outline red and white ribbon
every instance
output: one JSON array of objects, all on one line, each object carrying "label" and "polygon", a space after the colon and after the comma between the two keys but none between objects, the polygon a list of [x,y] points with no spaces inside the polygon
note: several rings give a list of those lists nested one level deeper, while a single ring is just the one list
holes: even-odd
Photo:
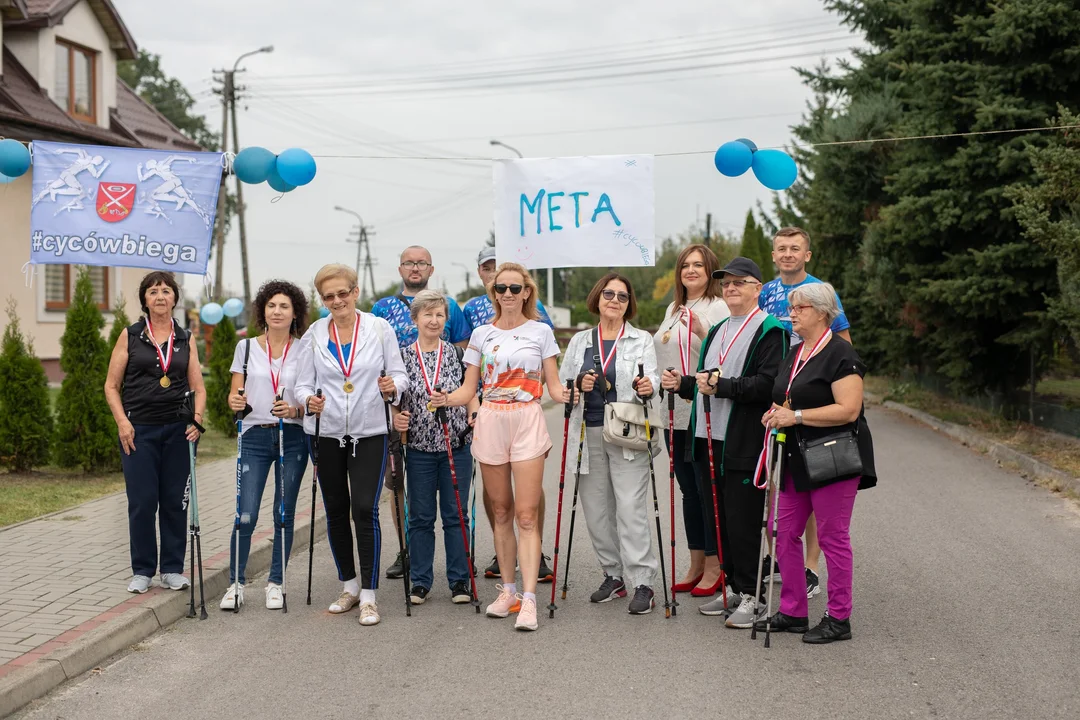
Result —
[{"label": "red and white ribbon", "polygon": [[785,392],[785,399],[790,400],[790,390],[794,380],[806,365],[824,346],[832,336],[831,328],[819,339],[812,349],[810,354],[805,361],[801,360],[806,346],[805,342],[800,345],[799,353],[794,362],[787,386]]},{"label": "red and white ribbon", "polygon": [[727,356],[736,342],[738,338],[756,315],[760,312],[760,308],[755,308],[754,312],[747,316],[733,338],[726,351],[724,349],[724,341],[726,337],[726,332],[731,323],[729,322],[724,324],[723,333],[719,341],[720,346],[719,361],[718,367],[722,369]]},{"label": "red and white ribbon", "polygon": [[422,377],[429,396],[432,394],[434,386],[439,383],[440,372],[443,355],[443,344],[440,340],[437,355],[436,363],[433,375],[433,381],[429,380],[423,357],[418,341],[414,346],[418,359]]},{"label": "red and white ribbon", "polygon": [[146,328],[158,357],[163,372],[163,376],[167,375],[169,369],[173,358],[173,346],[175,335],[175,324],[170,317],[170,333],[165,353],[163,354],[153,332],[152,324],[149,316],[146,317]]},{"label": "red and white ribbon", "polygon": [[336,357],[345,378],[348,379],[351,373],[357,349],[357,341],[360,329],[361,319],[360,313],[357,311],[353,336],[351,344],[349,361],[346,365],[341,349],[341,345],[335,323],[331,320],[330,325],[330,329],[336,352]]},{"label": "red and white ribbon", "polygon": [[678,348],[682,375],[688,375],[690,371],[691,341],[693,316],[691,312],[684,307],[680,307],[679,311],[681,319],[685,316],[686,328],[685,344],[682,338],[683,328],[682,320],[676,325],[676,337]]},{"label": "red and white ribbon", "polygon": [[265,338],[266,341],[269,372],[275,398],[277,398],[280,379],[287,357],[291,344],[291,340],[288,340],[282,355],[281,362],[277,375],[274,374],[273,366],[272,349],[268,334]]},{"label": "red and white ribbon", "polygon": [[595,350],[600,354],[601,369],[601,375],[606,376],[606,370],[615,354],[618,341],[621,339],[625,331],[625,324],[624,322],[615,341],[612,345],[610,352],[605,354],[603,347],[603,338],[600,325],[597,326],[597,340],[601,346]]}]

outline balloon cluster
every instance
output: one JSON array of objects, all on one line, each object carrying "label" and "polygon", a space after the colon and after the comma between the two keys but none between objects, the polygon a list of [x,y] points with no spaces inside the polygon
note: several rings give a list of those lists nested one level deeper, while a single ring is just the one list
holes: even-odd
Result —
[{"label": "balloon cluster", "polygon": [[316,174],[316,163],[311,154],[305,150],[296,148],[288,149],[277,155],[263,147],[248,147],[237,154],[233,163],[233,169],[237,177],[244,183],[255,184],[266,182],[275,190],[282,193],[287,193],[299,186],[309,184]]},{"label": "balloon cluster", "polygon": [[223,305],[215,302],[205,303],[200,310],[200,318],[202,322],[207,325],[216,325],[225,317],[234,318],[238,316],[242,313],[244,306],[243,301],[238,298],[229,298]]},{"label": "balloon cluster", "polygon": [[26,173],[31,163],[31,156],[28,147],[16,140],[8,138],[0,141],[0,184],[7,184]]},{"label": "balloon cluster", "polygon": [[719,172],[728,177],[737,177],[752,169],[757,179],[766,187],[775,191],[787,190],[796,181],[798,170],[795,161],[784,151],[773,149],[758,149],[755,143],[749,139],[741,138],[724,144],[719,147],[714,156],[714,164]]}]

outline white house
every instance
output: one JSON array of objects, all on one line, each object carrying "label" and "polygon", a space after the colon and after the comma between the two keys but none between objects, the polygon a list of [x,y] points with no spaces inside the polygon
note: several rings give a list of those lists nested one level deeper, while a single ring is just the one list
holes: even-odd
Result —
[{"label": "white house", "polygon": [[[47,140],[88,144],[191,151],[200,147],[134,93],[117,75],[117,62],[137,57],[136,44],[111,0],[0,0],[0,136],[26,141]],[[31,177],[29,173],[10,184],[0,184],[0,303],[14,297],[23,331],[30,337],[51,381],[63,377],[59,367],[60,339],[74,284],[72,268],[66,265],[37,266],[32,287],[27,287],[22,269],[30,254]],[[145,271],[135,268],[95,268],[91,268],[99,303],[111,324],[111,310],[118,295],[126,298],[128,316],[138,315],[137,286]],[[0,314],[0,334],[7,323],[7,316]]]}]

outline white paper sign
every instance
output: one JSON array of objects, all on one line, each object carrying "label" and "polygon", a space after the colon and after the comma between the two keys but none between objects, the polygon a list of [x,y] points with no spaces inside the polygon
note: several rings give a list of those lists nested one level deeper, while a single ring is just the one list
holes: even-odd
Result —
[{"label": "white paper sign", "polygon": [[653,155],[620,155],[611,156],[497,160],[493,172],[495,207],[494,217],[497,262],[518,262],[529,269],[555,267],[651,266],[655,264]]}]

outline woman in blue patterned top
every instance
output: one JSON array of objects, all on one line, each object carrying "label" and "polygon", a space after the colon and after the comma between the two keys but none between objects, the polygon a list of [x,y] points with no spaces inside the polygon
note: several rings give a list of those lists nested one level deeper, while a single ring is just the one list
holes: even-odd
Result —
[{"label": "woman in blue patterned top", "polygon": [[[449,393],[461,386],[465,370],[457,348],[441,338],[449,314],[446,297],[432,290],[424,290],[415,295],[409,311],[419,332],[417,342],[401,349],[401,353],[410,382],[410,389],[403,394],[399,413],[394,419],[395,430],[408,433],[407,480],[409,503],[409,529],[412,591],[411,599],[414,604],[423,604],[433,585],[436,501],[441,516],[446,556],[446,574],[453,603],[470,602],[469,572],[461,525],[469,519],[459,517],[451,479],[444,429],[429,404],[431,391],[437,386]],[[479,405],[475,397],[467,407],[446,407],[460,497],[468,497],[472,469],[469,418]]]}]

